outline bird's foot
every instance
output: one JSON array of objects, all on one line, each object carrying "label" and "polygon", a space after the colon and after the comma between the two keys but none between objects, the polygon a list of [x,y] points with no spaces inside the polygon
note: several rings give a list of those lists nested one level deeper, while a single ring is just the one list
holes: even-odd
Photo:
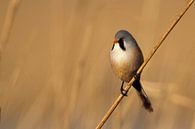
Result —
[{"label": "bird's foot", "polygon": [[123,89],[122,91],[121,89],[121,94],[124,96],[128,96],[127,92],[128,93],[127,91]]},{"label": "bird's foot", "polygon": [[127,95],[128,91],[123,88],[124,80],[121,85],[121,86],[120,90],[122,95],[125,96],[129,96]]},{"label": "bird's foot", "polygon": [[135,80],[139,80],[140,78],[140,74],[135,74],[134,76]]}]

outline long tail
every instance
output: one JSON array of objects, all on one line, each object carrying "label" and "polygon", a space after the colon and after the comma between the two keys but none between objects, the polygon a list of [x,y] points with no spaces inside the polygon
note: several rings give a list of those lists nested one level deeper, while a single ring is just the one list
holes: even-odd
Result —
[{"label": "long tail", "polygon": [[149,99],[142,86],[139,79],[137,80],[135,80],[133,84],[132,84],[135,89],[137,90],[138,94],[142,101],[144,108],[150,112],[154,112],[153,111],[152,105]]}]

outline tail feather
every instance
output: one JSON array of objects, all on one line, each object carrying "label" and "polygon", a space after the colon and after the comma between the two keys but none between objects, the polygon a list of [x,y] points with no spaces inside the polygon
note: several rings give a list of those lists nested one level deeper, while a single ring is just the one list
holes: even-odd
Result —
[{"label": "tail feather", "polygon": [[144,107],[147,111],[152,112],[153,112],[152,104],[151,103],[149,99],[142,86],[140,82],[140,80],[135,80],[133,84],[133,86],[137,91],[139,96],[142,101]]},{"label": "tail feather", "polygon": [[144,108],[150,112],[153,112],[153,109],[151,103],[149,99],[146,95],[146,93],[145,95],[143,91],[142,91],[138,93],[142,101]]}]

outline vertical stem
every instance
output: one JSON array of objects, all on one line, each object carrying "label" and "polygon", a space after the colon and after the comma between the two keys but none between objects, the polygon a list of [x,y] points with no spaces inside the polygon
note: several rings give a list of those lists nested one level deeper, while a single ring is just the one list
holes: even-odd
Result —
[{"label": "vertical stem", "polygon": [[3,25],[0,37],[0,61],[1,59],[3,49],[7,44],[7,42],[10,36],[10,33],[12,29],[15,16],[15,15],[17,11],[17,9],[21,1],[22,0],[10,0],[10,2],[8,6],[7,12],[5,18],[4,25]]}]

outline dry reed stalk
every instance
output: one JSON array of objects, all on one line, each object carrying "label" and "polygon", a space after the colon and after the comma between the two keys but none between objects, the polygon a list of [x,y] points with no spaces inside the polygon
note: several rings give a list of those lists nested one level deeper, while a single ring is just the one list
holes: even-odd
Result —
[{"label": "dry reed stalk", "polygon": [[[19,5],[21,0],[10,0],[10,1],[7,11],[5,18],[4,25],[3,25],[0,37],[0,60],[1,62],[2,53],[3,49],[6,45],[9,38],[10,34],[13,24],[13,23],[17,9],[18,5]],[[0,106],[0,123],[1,121],[1,114],[2,110]]]},{"label": "dry reed stalk", "polygon": [[[184,10],[171,25],[168,30],[168,31],[165,32],[161,39],[153,49],[142,65],[141,65],[136,74],[137,75],[139,75],[141,72],[145,67],[153,56],[158,49],[162,44],[169,34],[173,29],[179,21],[190,7],[193,3],[195,0],[191,0],[188,4]],[[121,93],[116,100],[115,100],[113,104],[110,108],[106,113],[100,122],[97,126],[96,129],[101,129],[105,123],[108,119],[119,104],[122,100],[124,96]],[[126,87],[125,88],[126,91],[128,92],[131,87],[132,83],[135,81],[135,77],[133,77],[128,83]]]},{"label": "dry reed stalk", "polygon": [[17,11],[17,9],[21,1],[22,0],[10,0],[7,11],[5,17],[4,25],[3,25],[0,37],[0,60],[1,62],[1,58],[3,49],[7,44],[7,42],[10,36],[11,29],[12,29],[15,16],[15,15]]}]

